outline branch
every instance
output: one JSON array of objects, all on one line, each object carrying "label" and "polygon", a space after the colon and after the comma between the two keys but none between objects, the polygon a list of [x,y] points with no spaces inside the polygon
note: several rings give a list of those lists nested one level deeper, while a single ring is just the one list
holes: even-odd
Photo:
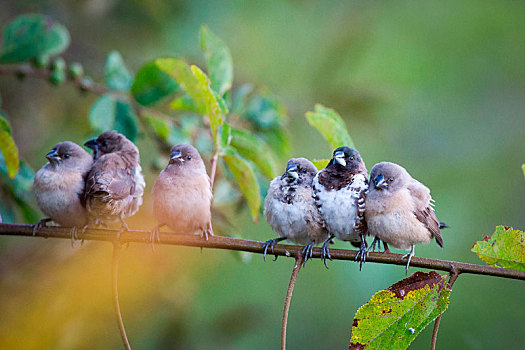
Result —
[{"label": "branch", "polygon": [[304,260],[304,255],[301,253],[296,253],[295,261],[288,288],[285,300],[283,311],[281,330],[281,350],[286,350],[286,337],[287,323],[291,299],[294,288],[298,274],[303,264]]},{"label": "branch", "polygon": [[123,321],[120,308],[118,294],[118,275],[119,261],[120,249],[121,247],[119,242],[114,242],[113,254],[112,261],[112,275],[114,307],[119,329],[123,344],[126,350],[131,350],[131,346],[127,337],[126,332]]},{"label": "branch", "polygon": [[[207,241],[196,235],[179,235],[163,231],[160,235],[160,244],[232,250],[263,254],[265,243],[249,240],[218,236],[211,236]],[[525,271],[458,262],[417,257],[413,257],[411,261],[413,267],[437,270],[450,272],[452,264],[458,273],[468,274],[485,275],[521,280],[525,280]],[[33,237],[33,226],[21,224],[0,224],[0,235]],[[366,262],[406,266],[406,260],[401,259],[402,254],[384,253],[370,253]],[[112,242],[119,230],[95,229],[88,229],[80,239]],[[121,243],[133,242],[138,243],[150,243],[150,231],[131,230],[122,233],[120,239]],[[70,239],[70,229],[59,227],[45,227],[37,231],[35,236],[46,238],[55,238]],[[357,250],[331,249],[330,253],[333,260],[347,260],[354,261]],[[272,252],[279,256],[297,257],[297,246],[277,244]],[[313,258],[321,258],[321,248],[313,248]]]}]

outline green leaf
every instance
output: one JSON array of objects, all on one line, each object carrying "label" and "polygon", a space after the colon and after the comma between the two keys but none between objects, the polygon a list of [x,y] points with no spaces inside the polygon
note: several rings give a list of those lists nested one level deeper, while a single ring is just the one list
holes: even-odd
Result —
[{"label": "green leaf", "polygon": [[496,266],[518,270],[525,270],[525,232],[520,230],[515,230],[511,228],[503,226],[497,226],[494,234],[490,237],[484,235],[484,239],[475,243],[471,251],[477,254],[479,258],[491,266]]},{"label": "green leaf", "polygon": [[0,151],[3,155],[7,170],[8,175],[10,178],[14,178],[18,171],[19,167],[19,156],[18,149],[12,137],[11,133],[11,129],[8,123],[3,114],[0,110]]},{"label": "green leaf", "polygon": [[106,83],[111,90],[124,91],[128,90],[130,88],[132,80],[132,76],[130,72],[127,68],[119,52],[115,51],[111,51],[108,56],[105,66],[104,79]]},{"label": "green leaf", "polygon": [[169,136],[171,127],[170,126],[166,121],[160,118],[155,117],[151,115],[150,115],[145,114],[144,117],[146,121],[151,128],[154,132],[161,140],[166,141],[167,141]]},{"label": "green leaf", "polygon": [[449,301],[450,289],[444,277],[434,271],[426,273],[418,271],[411,276],[394,284],[387,289],[377,292],[368,303],[359,308],[354,318],[349,349],[390,349],[395,350],[406,349],[419,333],[432,321],[447,309]]},{"label": "green leaf", "polygon": [[172,58],[162,58],[155,61],[158,67],[167,73],[177,81],[184,88],[188,95],[192,98],[199,113],[204,114],[208,116],[213,137],[214,143],[217,146],[217,135],[219,126],[223,123],[223,110],[220,105],[215,94],[210,86],[210,81],[206,75],[196,66],[189,67],[184,61]]},{"label": "green leaf", "polygon": [[272,130],[282,126],[287,118],[285,106],[278,100],[276,96],[264,90],[256,93],[248,101],[244,112],[241,116],[251,122],[253,126],[260,130]]},{"label": "green leaf", "polygon": [[222,156],[227,166],[232,173],[238,185],[246,200],[254,221],[258,221],[258,216],[261,203],[261,199],[259,193],[259,185],[254,171],[249,161],[246,160],[231,148],[228,148]]},{"label": "green leaf", "polygon": [[344,122],[338,113],[332,109],[324,107],[320,104],[316,104],[314,112],[307,112],[306,117],[309,123],[319,131],[328,142],[333,150],[341,146],[355,147],[353,141],[348,133]]},{"label": "green leaf", "polygon": [[0,63],[14,63],[21,62],[33,59],[38,59],[44,56],[51,56],[61,54],[68,46],[70,41],[70,37],[66,28],[49,17],[38,14],[21,15],[15,19],[4,27],[3,32],[3,42],[0,51]]},{"label": "green leaf", "polygon": [[243,130],[231,127],[231,136],[230,145],[236,149],[242,156],[254,162],[266,177],[271,180],[278,174],[278,167],[271,148],[262,140],[254,136],[253,133]]},{"label": "green leaf", "polygon": [[193,100],[189,95],[185,94],[185,95],[175,98],[171,103],[169,107],[175,110],[184,110],[191,111],[197,113],[199,113],[198,107],[196,106],[194,101]]},{"label": "green leaf", "polygon": [[206,25],[202,25],[200,33],[200,44],[205,56],[207,67],[212,89],[220,96],[222,96],[231,88],[233,80],[233,65],[231,53],[223,41],[212,33]]},{"label": "green leaf", "polygon": [[318,170],[322,170],[323,169],[327,166],[330,161],[329,159],[321,159],[317,160],[318,159],[312,161],[312,162],[316,167]]},{"label": "green leaf", "polygon": [[525,177],[525,164],[522,164],[522,170]]},{"label": "green leaf", "polygon": [[135,100],[139,103],[146,106],[153,104],[164,98],[174,94],[179,90],[179,86],[175,80],[157,66],[154,61],[152,61],[142,66],[136,74],[135,79],[131,88],[131,92]]},{"label": "green leaf", "polygon": [[89,113],[89,120],[92,130],[96,133],[101,133],[108,130],[115,130],[123,134],[132,141],[135,141],[138,135],[137,117],[132,107],[128,102],[118,99],[117,97],[110,94],[105,94],[96,100]]}]

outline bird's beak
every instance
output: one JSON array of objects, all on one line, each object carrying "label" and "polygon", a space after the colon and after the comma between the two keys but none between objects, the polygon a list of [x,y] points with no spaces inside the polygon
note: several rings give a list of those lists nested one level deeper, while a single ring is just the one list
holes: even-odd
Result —
[{"label": "bird's beak", "polygon": [[292,181],[297,179],[298,177],[298,170],[297,165],[293,164],[292,164],[287,167],[286,172],[287,177]]},{"label": "bird's beak", "polygon": [[96,141],[96,138],[93,138],[84,143],[84,147],[85,146],[93,150],[94,159],[95,158],[96,158],[98,151],[98,145]]},{"label": "bird's beak", "polygon": [[344,158],[345,156],[344,152],[342,151],[338,151],[334,153],[333,157],[334,161],[338,163],[342,166],[344,167],[346,166],[346,162]]},{"label": "bird's beak", "polygon": [[388,185],[388,184],[382,175],[378,175],[380,176],[375,177],[374,182],[375,187],[378,189],[387,189]]},{"label": "bird's beak", "polygon": [[170,163],[174,162],[174,161],[178,160],[182,162],[184,161],[184,160],[180,151],[175,151],[170,154]]},{"label": "bird's beak", "polygon": [[61,158],[56,150],[51,150],[45,157],[47,158],[50,163],[57,164],[59,164],[62,159]]}]

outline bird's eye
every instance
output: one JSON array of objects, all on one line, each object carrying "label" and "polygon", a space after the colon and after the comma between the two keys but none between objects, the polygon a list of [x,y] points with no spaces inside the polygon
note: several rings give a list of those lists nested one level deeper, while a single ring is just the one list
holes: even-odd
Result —
[{"label": "bird's eye", "polygon": [[300,170],[302,174],[303,173],[306,173],[306,168],[305,170],[304,168]]},{"label": "bird's eye", "polygon": [[388,180],[389,182],[393,182],[394,180],[393,176],[392,178],[391,176]]},{"label": "bird's eye", "polygon": [[70,157],[70,154],[66,153],[65,154],[64,153],[62,157],[66,159]]},{"label": "bird's eye", "polygon": [[354,156],[352,156],[348,159],[353,160],[354,160]]},{"label": "bird's eye", "polygon": [[188,155],[187,158],[187,160],[191,160],[192,156],[191,158],[191,155]]},{"label": "bird's eye", "polygon": [[103,141],[102,145],[104,146],[108,146],[108,142],[107,141]]}]

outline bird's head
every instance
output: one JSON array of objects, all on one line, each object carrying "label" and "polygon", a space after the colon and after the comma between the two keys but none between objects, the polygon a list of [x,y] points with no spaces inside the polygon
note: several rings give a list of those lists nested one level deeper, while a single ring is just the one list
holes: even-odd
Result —
[{"label": "bird's head", "polygon": [[197,149],[191,145],[187,144],[180,144],[172,147],[170,153],[170,158],[169,162],[168,167],[173,166],[190,169],[205,169],[203,161]]},{"label": "bird's head", "polygon": [[317,172],[317,168],[308,160],[304,158],[293,158],[288,161],[286,170],[280,179],[287,181],[289,185],[290,184],[297,184],[306,183],[311,184],[312,181]]},{"label": "bird's head", "polygon": [[332,159],[330,165],[335,167],[337,169],[345,170],[354,173],[361,173],[366,172],[366,167],[364,162],[361,157],[359,152],[351,147],[344,146],[338,148],[334,150]]},{"label": "bird's head", "polygon": [[45,156],[49,163],[55,166],[58,166],[65,169],[76,170],[74,169],[83,170],[92,163],[92,157],[83,148],[76,144],[72,142],[68,141],[64,141],[56,144]]},{"label": "bird's head", "polygon": [[96,138],[87,141],[84,145],[89,148],[93,150],[93,159],[98,159],[101,155],[117,152],[129,152],[138,154],[138,150],[134,144],[128,139],[123,135],[115,131],[106,131],[101,134]]},{"label": "bird's head", "polygon": [[382,162],[375,165],[374,166],[371,171],[370,178],[373,185],[374,189],[381,191],[387,191],[394,192],[399,189],[403,187],[411,177],[404,168],[394,163],[388,162]]}]

